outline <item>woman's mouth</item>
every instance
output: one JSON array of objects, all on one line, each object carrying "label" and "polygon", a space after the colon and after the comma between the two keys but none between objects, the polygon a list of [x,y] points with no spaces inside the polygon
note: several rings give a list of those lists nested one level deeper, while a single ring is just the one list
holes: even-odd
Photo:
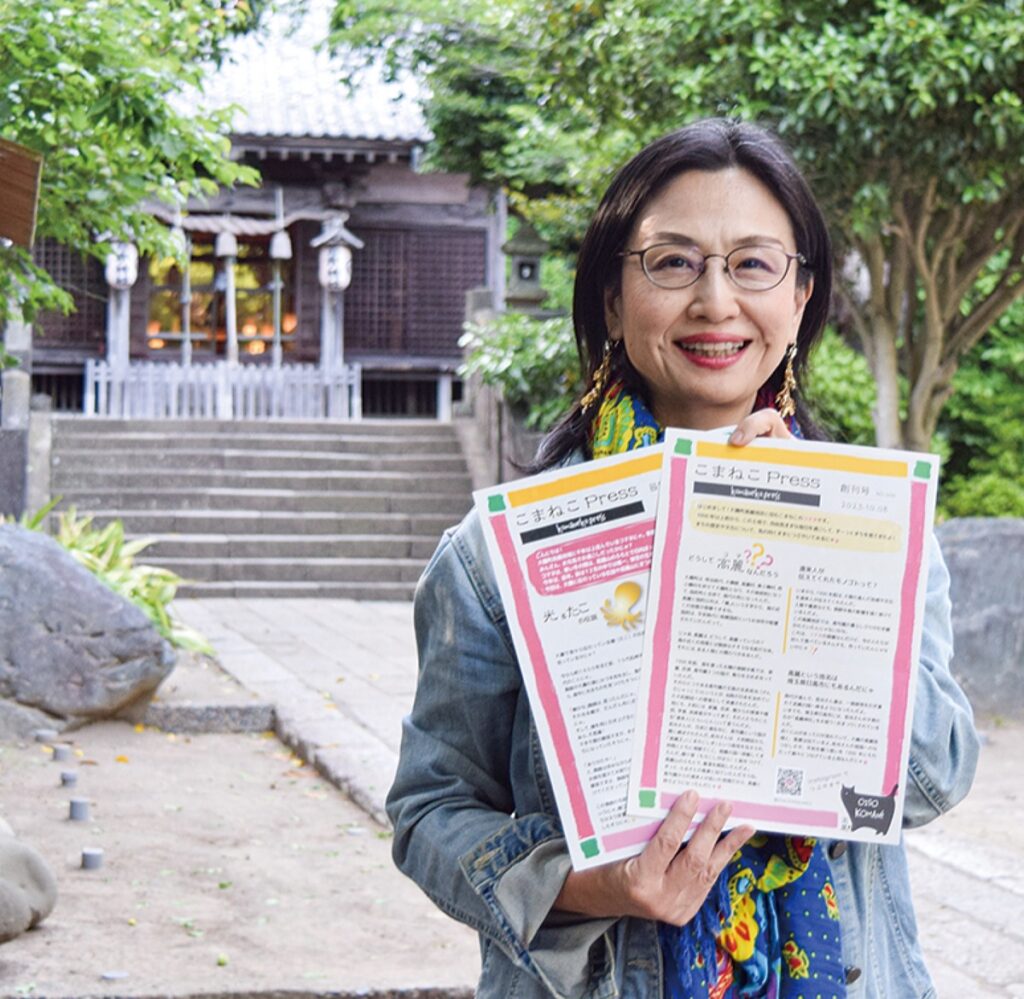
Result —
[{"label": "woman's mouth", "polygon": [[723,367],[735,361],[749,344],[748,340],[722,339],[711,337],[695,337],[675,342],[687,360],[704,367]]},{"label": "woman's mouth", "polygon": [[711,357],[721,357],[728,356],[738,353],[746,346],[746,342],[696,343],[681,342],[680,346],[685,352]]}]

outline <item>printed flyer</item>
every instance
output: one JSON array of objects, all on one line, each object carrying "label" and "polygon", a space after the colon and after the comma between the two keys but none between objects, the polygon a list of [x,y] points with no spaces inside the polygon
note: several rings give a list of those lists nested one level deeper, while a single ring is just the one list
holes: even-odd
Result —
[{"label": "printed flyer", "polygon": [[927,546],[934,512],[939,460],[933,455],[791,440],[759,439],[741,449],[727,445],[725,432],[667,431],[651,580],[628,807],[637,818],[661,818],[681,792],[694,787],[702,796],[698,820],[721,798],[735,803],[730,824],[748,822],[763,830],[892,844],[899,839],[927,570]]},{"label": "printed flyer", "polygon": [[568,467],[474,493],[564,829],[573,866],[578,870],[637,854],[660,824],[658,817],[639,819],[627,814],[627,795],[662,454],[662,447],[655,447]]}]

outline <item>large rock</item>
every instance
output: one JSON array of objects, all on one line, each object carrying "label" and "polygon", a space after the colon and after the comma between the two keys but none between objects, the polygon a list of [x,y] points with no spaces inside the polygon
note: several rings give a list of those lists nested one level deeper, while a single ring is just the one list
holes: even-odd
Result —
[{"label": "large rock", "polygon": [[32,739],[34,734],[41,730],[51,729],[59,732],[68,726],[66,721],[34,708],[24,705],[10,699],[0,699],[0,740],[26,741]]},{"label": "large rock", "polygon": [[951,595],[953,606],[954,651],[953,671],[977,711],[988,716],[1024,717],[1024,520],[1005,518],[962,518],[945,522],[937,527],[937,534],[951,574]]},{"label": "large rock", "polygon": [[53,873],[38,852],[31,847],[15,839],[5,822],[0,829],[0,943],[9,940],[40,923],[53,910],[57,897],[57,886]]},{"label": "large rock", "polygon": [[0,526],[0,696],[43,711],[58,718],[78,722],[112,715],[131,703],[150,695],[174,666],[174,653],[143,612],[105,586],[48,536],[12,525]]}]

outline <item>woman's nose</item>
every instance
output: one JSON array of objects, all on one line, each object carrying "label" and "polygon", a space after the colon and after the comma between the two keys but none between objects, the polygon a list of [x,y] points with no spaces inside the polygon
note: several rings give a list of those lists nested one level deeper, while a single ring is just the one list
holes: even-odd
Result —
[{"label": "woman's nose", "polygon": [[724,260],[706,258],[704,270],[696,282],[690,286],[691,296],[687,311],[691,316],[709,319],[715,321],[731,317],[737,313],[739,305],[735,286],[728,274]]}]

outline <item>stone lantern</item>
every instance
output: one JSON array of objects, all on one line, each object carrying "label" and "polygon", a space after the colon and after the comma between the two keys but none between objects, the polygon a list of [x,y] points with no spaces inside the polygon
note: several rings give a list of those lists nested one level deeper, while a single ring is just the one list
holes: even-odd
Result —
[{"label": "stone lantern", "polygon": [[105,263],[105,278],[109,288],[107,315],[107,357],[112,369],[123,374],[129,366],[130,306],[130,292],[137,279],[139,256],[137,248],[133,243],[121,241],[111,242]]},{"label": "stone lantern", "polygon": [[527,313],[539,313],[547,295],[540,283],[540,260],[549,246],[526,221],[521,221],[516,234],[502,246],[502,250],[510,260],[511,268],[505,296],[506,310]]},{"label": "stone lantern", "polygon": [[364,243],[346,228],[348,212],[342,212],[323,221],[321,231],[311,242],[311,246],[318,250],[318,277],[322,292],[321,321],[321,342],[320,365],[323,370],[333,370],[344,364],[344,292],[350,284],[352,275],[352,249],[363,249]]}]

